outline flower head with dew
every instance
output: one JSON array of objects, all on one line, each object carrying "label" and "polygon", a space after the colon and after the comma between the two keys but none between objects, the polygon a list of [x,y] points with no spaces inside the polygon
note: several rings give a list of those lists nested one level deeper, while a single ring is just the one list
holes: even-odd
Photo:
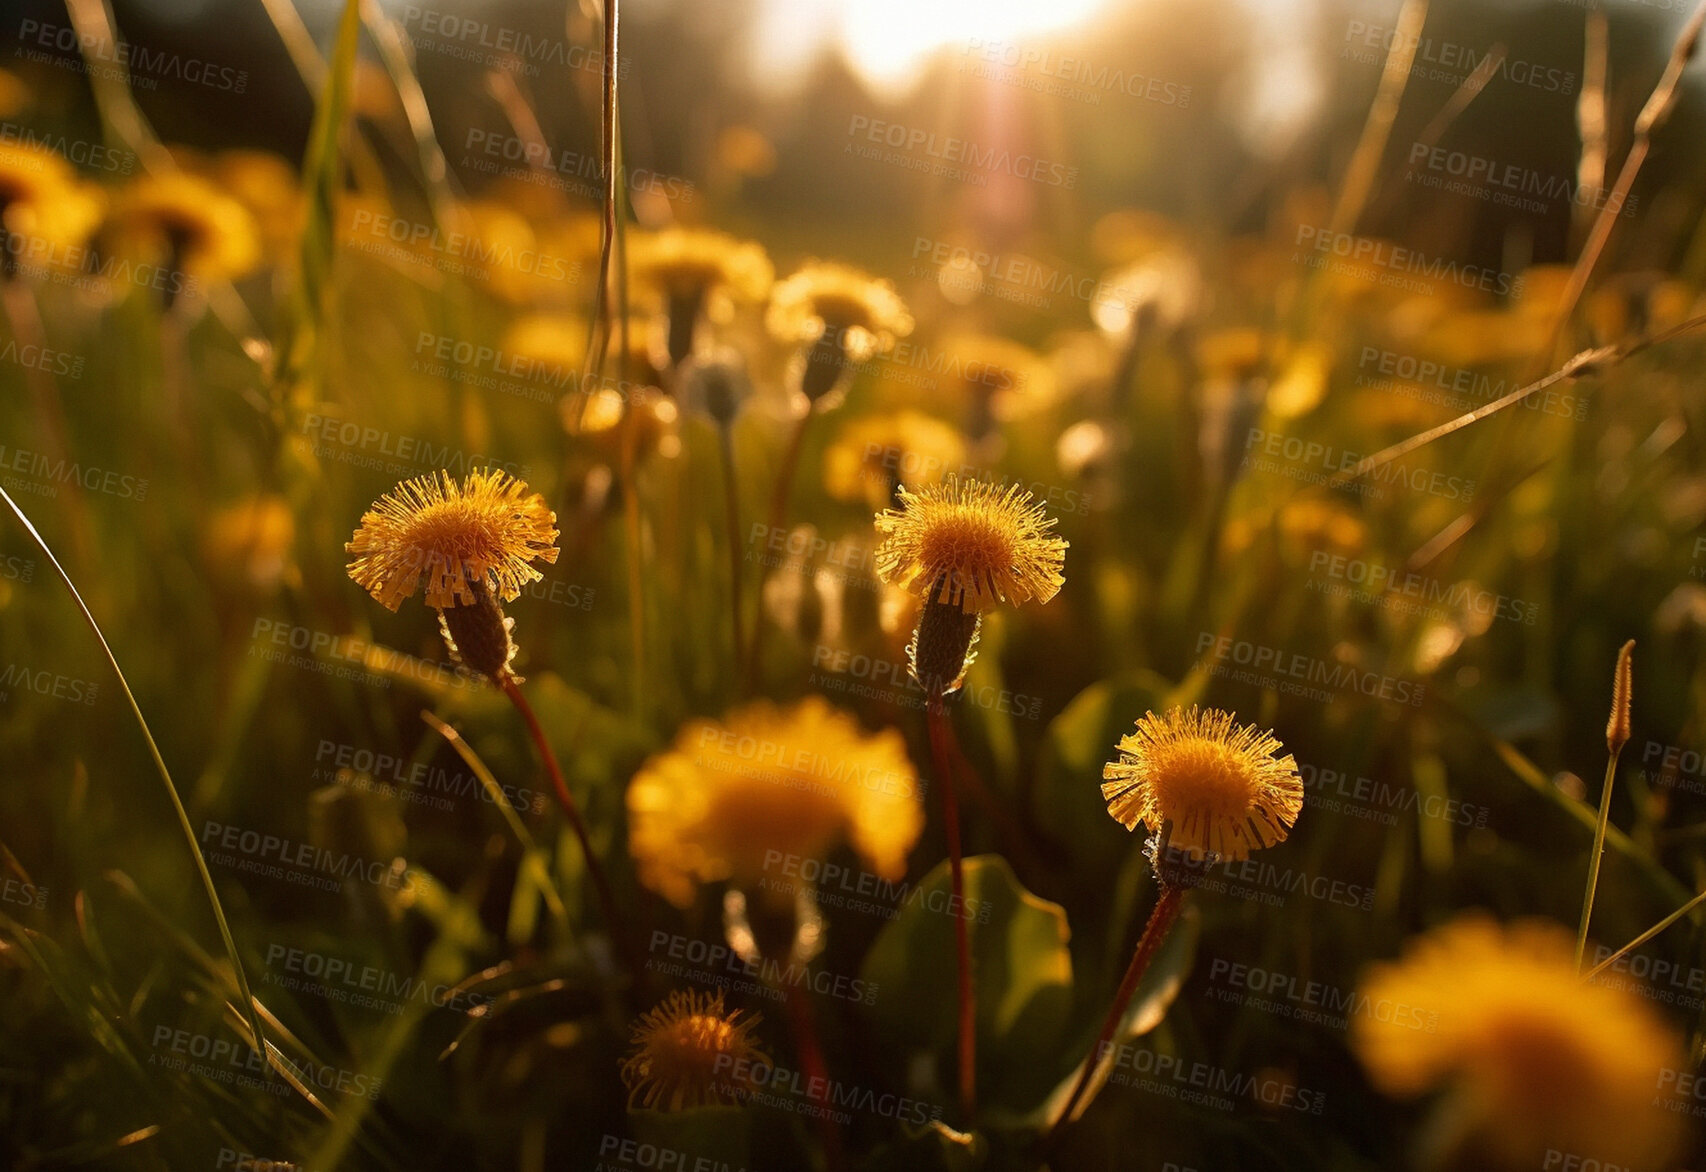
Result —
[{"label": "flower head with dew", "polygon": [[249,209],[209,181],[184,173],[139,178],[118,195],[109,215],[109,226],[116,250],[130,254],[140,253],[168,268],[205,281],[235,280],[255,268],[261,258],[257,227]]},{"label": "flower head with dew", "polygon": [[0,142],[0,262],[7,277],[15,273],[20,262],[52,264],[83,242],[100,218],[100,200],[79,182],[75,172],[63,157],[47,148],[21,142]]},{"label": "flower head with dew", "polygon": [[1254,726],[1238,726],[1232,713],[1193,708],[1169,710],[1164,716],[1146,713],[1118,744],[1118,759],[1104,765],[1102,792],[1111,816],[1131,830],[1141,821],[1156,835],[1165,833],[1167,846],[1194,858],[1210,853],[1224,860],[1243,860],[1252,849],[1281,843],[1303,807],[1303,786],[1293,757],[1275,755],[1282,745],[1270,734]]},{"label": "flower head with dew", "polygon": [[713,230],[673,227],[638,238],[633,245],[632,269],[637,282],[654,291],[662,303],[653,345],[657,366],[668,370],[680,364],[696,351],[700,324],[705,318],[719,323],[730,319],[735,299],[758,303],[769,291],[775,274],[764,247]]},{"label": "flower head with dew", "polygon": [[1570,932],[1538,919],[1501,925],[1482,913],[1469,913],[1408,942],[1399,960],[1373,966],[1359,985],[1359,1001],[1410,1008],[1405,1014],[1358,1014],[1351,1018],[1351,1044],[1376,1088],[1404,1100],[1444,1090],[1427,1146],[1439,1167],[1539,1168],[1549,1153],[1564,1152],[1634,1172],[1671,1168],[1681,1131],[1673,1093],[1686,1056],[1674,1030],[1631,989],[1579,979]]},{"label": "flower head with dew", "polygon": [[897,729],[868,734],[853,716],[813,695],[784,709],[762,700],[732,711],[722,721],[694,720],[681,727],[672,748],[645,761],[629,788],[630,847],[643,883],[682,908],[691,905],[700,884],[728,880],[750,886],[765,878],[767,861],[780,857],[820,858],[838,842],[847,839],[873,872],[892,881],[904,876],[907,856],[923,828],[919,780]]},{"label": "flower head with dew", "polygon": [[899,490],[900,508],[887,510],[876,518],[875,527],[883,539],[873,555],[880,579],[971,613],[992,609],[999,603],[1048,602],[1063,585],[1064,554],[1069,542],[1051,532],[1056,523],[1020,486],[1001,486],[950,475],[937,485],[927,486],[915,493],[903,487]]},{"label": "flower head with dew", "polygon": [[801,392],[814,403],[840,385],[849,365],[863,363],[890,351],[898,339],[910,334],[915,323],[903,300],[888,281],[877,279],[852,266],[831,262],[810,261],[773,289],[766,322],[771,335],[784,344],[805,347],[796,372]]},{"label": "flower head with dew", "polygon": [[351,578],[392,611],[424,586],[426,604],[439,610],[448,644],[465,664],[497,679],[506,674],[515,649],[508,636],[512,620],[503,617],[499,603],[514,600],[528,583],[544,577],[531,563],[557,561],[555,515],[540,495],[499,469],[471,471],[460,484],[446,471],[402,482],[364,514],[346,550],[356,557],[347,567]]},{"label": "flower head with dew", "polygon": [[872,558],[880,580],[918,594],[924,601],[908,652],[911,673],[928,691],[946,694],[958,689],[971,662],[983,613],[1000,603],[1047,602],[1062,588],[1066,540],[1051,533],[1056,522],[1020,486],[1000,486],[952,475],[915,493],[901,486],[897,492],[901,507],[878,514],[874,525],[882,538]]},{"label": "flower head with dew", "polygon": [[762,1017],[743,1017],[743,1010],[725,1010],[723,992],[705,993],[677,990],[631,1026],[632,1053],[621,1062],[620,1073],[630,1092],[629,1107],[673,1111],[738,1102],[747,1083],[741,1072],[774,1065],[752,1036]]}]

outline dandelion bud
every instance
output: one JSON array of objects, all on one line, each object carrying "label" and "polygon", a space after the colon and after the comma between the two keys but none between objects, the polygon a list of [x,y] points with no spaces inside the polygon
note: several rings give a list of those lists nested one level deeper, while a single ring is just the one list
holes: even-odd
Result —
[{"label": "dandelion bud", "polygon": [[1635,640],[1628,640],[1620,650],[1615,671],[1613,701],[1606,731],[1608,749],[1614,755],[1619,753],[1631,736],[1632,670],[1632,652]]},{"label": "dandelion bud", "polygon": [[724,351],[704,358],[690,358],[681,367],[679,384],[684,405],[691,409],[701,411],[722,427],[730,427],[752,390],[751,382],[742,365],[738,352]]},{"label": "dandelion bud", "polygon": [[514,620],[505,616],[497,600],[481,580],[472,584],[475,601],[469,604],[440,609],[441,632],[452,655],[458,662],[498,682],[509,672],[509,663],[517,651],[510,634]]},{"label": "dandelion bud", "polygon": [[925,690],[928,695],[948,695],[959,689],[976,654],[975,649],[981,625],[981,612],[967,613],[962,607],[940,601],[942,590],[931,590],[922,607],[918,624],[908,648],[909,667],[912,676]]}]

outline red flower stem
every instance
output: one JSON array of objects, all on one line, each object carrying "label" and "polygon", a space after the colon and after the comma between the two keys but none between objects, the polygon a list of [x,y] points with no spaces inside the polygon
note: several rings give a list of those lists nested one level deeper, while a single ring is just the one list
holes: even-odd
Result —
[{"label": "red flower stem", "polygon": [[532,739],[542,759],[556,798],[582,849],[587,871],[593,881],[603,917],[608,929],[626,953],[634,980],[639,981],[644,970],[637,962],[638,956],[622,921],[618,916],[612,889],[592,846],[585,824],[564,779],[556,757],[531,706],[520,689],[514,676],[506,671],[500,681],[503,690],[524,719]]},{"label": "red flower stem", "polygon": [[784,987],[785,1001],[804,1073],[807,1078],[808,1097],[814,1104],[825,1109],[816,1113],[820,1140],[824,1148],[827,1172],[840,1172],[845,1167],[838,1124],[829,1109],[831,1084],[809,1001],[798,984],[786,983]]},{"label": "red flower stem", "polygon": [[932,689],[927,702],[927,721],[935,766],[943,796],[944,821],[949,852],[953,906],[959,911],[954,915],[958,993],[958,1054],[960,1103],[964,1122],[969,1126],[975,1111],[976,1057],[975,1004],[969,944],[969,930],[964,912],[962,851],[956,790],[949,749],[949,731],[940,690]]},{"label": "red flower stem", "polygon": [[1186,888],[1162,882],[1158,899],[1135,950],[1112,1005],[1072,1092],[1048,1137],[1051,1146],[1069,1122],[1121,1020],[1140,980],[1177,918]]}]

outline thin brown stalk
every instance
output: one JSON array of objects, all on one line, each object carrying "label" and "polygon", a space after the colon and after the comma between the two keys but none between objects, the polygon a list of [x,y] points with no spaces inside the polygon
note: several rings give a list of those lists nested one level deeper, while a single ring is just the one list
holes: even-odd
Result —
[{"label": "thin brown stalk", "polygon": [[1575,953],[1575,968],[1580,971],[1588,936],[1609,819],[1611,800],[1617,764],[1622,750],[1628,739],[1632,684],[1632,653],[1635,641],[1629,640],[1621,647],[1615,671],[1613,697],[1607,729],[1608,762],[1602,788],[1602,794],[1580,920]]},{"label": "thin brown stalk", "polygon": [[[975,1112],[976,1098],[976,1065],[975,992],[972,977],[968,926],[964,914],[954,914],[958,1015],[958,1084],[963,1121],[969,1126]],[[943,797],[944,820],[950,863],[951,889],[954,908],[964,909],[963,861],[957,797],[949,747],[949,733],[940,688],[932,688],[927,703],[927,719],[934,763]]]},{"label": "thin brown stalk", "polygon": [[1332,233],[1341,234],[1353,231],[1371,192],[1400,103],[1408,82],[1428,10],[1428,0],[1406,0],[1397,20],[1396,30],[1377,91],[1349,166],[1330,223]]},{"label": "thin brown stalk", "polygon": [[1549,364],[1566,327],[1602,255],[1613,229],[1627,203],[1636,178],[1650,152],[1653,132],[1663,125],[1679,102],[1683,72],[1697,50],[1706,15],[1706,0],[1701,0],[1679,35],[1662,74],[1636,120],[1633,139],[1610,195],[1603,201],[1567,285],[1538,361]]},{"label": "thin brown stalk", "polygon": [[1608,956],[1583,976],[1583,980],[1590,980],[1634,950],[1652,939],[1706,901],[1706,891],[1703,891],[1622,947]]},{"label": "thin brown stalk", "polygon": [[730,570],[730,589],[733,642],[736,662],[747,644],[744,633],[742,586],[742,556],[740,546],[740,528],[738,486],[734,459],[733,424],[718,424],[728,535]]},{"label": "thin brown stalk", "polygon": [[1582,209],[1592,208],[1604,187],[1608,163],[1608,119],[1607,86],[1609,43],[1607,19],[1603,9],[1591,7],[1585,11],[1583,79],[1577,105],[1577,121],[1581,144],[1577,183],[1577,205]]}]

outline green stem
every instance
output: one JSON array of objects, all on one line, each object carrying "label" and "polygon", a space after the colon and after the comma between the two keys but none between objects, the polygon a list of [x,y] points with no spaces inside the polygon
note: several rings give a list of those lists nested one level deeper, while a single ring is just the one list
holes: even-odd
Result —
[{"label": "green stem", "polygon": [[[969,1127],[974,1116],[976,1101],[976,1064],[975,993],[972,979],[968,924],[964,915],[954,914],[958,1000],[958,1066],[960,1103],[964,1122]],[[949,734],[940,687],[933,687],[927,702],[927,720],[935,767],[942,789],[945,827],[949,854],[953,907],[965,908],[963,888],[963,863],[957,798],[948,745]]]}]

